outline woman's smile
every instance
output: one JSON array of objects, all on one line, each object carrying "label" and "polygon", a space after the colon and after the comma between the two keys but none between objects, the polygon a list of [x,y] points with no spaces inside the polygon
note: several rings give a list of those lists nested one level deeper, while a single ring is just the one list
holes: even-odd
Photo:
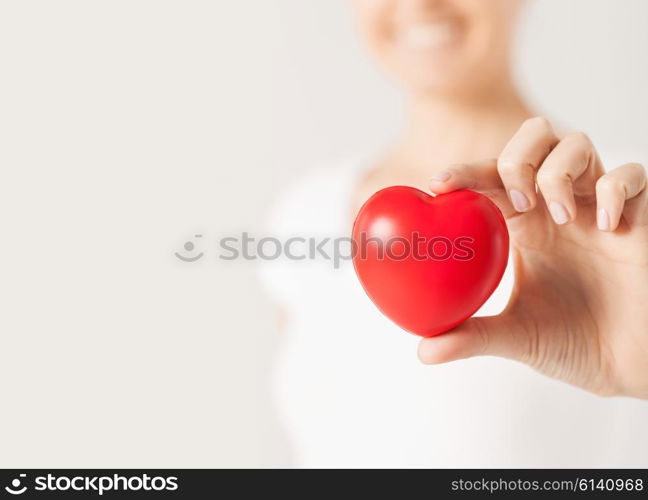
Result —
[{"label": "woman's smile", "polygon": [[399,49],[412,55],[420,56],[424,56],[437,53],[442,50],[447,50],[452,48],[457,45],[463,39],[463,31],[461,27],[461,23],[451,19],[444,19],[436,21],[415,23],[402,27],[396,28],[395,38],[396,44]]}]

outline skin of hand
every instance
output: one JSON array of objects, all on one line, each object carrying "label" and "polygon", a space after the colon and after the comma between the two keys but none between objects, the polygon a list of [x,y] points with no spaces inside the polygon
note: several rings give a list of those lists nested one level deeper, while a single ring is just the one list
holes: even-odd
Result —
[{"label": "skin of hand", "polygon": [[430,182],[431,191],[438,194],[465,188],[484,193],[497,204],[506,218],[510,234],[515,276],[513,294],[505,310],[499,316],[471,318],[450,332],[420,341],[419,358],[427,365],[484,355],[499,356],[523,362],[541,373],[603,396],[625,396],[648,399],[648,193],[645,169],[639,164],[626,164],[606,173],[593,145],[584,133],[574,133],[558,138],[549,122],[542,118],[531,118],[525,122],[505,147],[498,159],[452,166],[436,175]]}]

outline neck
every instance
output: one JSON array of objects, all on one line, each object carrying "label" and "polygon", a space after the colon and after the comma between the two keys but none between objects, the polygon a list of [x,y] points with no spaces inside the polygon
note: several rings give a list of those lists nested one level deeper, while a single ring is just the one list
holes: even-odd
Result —
[{"label": "neck", "polygon": [[391,155],[397,162],[401,171],[405,169],[411,172],[424,171],[427,175],[452,163],[498,156],[504,145],[524,120],[532,115],[511,83],[505,80],[471,95],[441,95],[417,94],[412,97],[406,118],[405,133]]}]

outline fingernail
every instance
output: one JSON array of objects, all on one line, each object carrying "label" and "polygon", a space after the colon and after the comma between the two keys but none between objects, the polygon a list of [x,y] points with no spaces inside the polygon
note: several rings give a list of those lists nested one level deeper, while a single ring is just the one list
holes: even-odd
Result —
[{"label": "fingernail", "polygon": [[530,208],[530,202],[525,194],[517,190],[510,190],[509,194],[512,204],[516,211],[520,212],[524,212]]},{"label": "fingernail", "polygon": [[597,212],[597,225],[600,231],[605,231],[609,230],[610,223],[609,216],[606,210],[604,209],[599,209]]},{"label": "fingernail", "polygon": [[444,182],[448,181],[451,176],[450,172],[446,170],[439,172],[431,178],[432,181],[439,182]]},{"label": "fingernail", "polygon": [[565,208],[561,203],[555,202],[551,202],[549,206],[549,210],[555,223],[560,225],[569,222],[569,216]]}]

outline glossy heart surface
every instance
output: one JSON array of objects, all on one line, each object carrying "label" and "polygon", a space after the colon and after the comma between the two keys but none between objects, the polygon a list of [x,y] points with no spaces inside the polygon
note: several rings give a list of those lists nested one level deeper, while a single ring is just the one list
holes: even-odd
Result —
[{"label": "glossy heart surface", "polygon": [[506,224],[500,211],[492,201],[483,195],[467,190],[456,191],[434,197],[415,188],[403,186],[393,186],[377,192],[360,209],[353,226],[354,268],[365,291],[381,312],[405,330],[424,337],[437,335],[453,328],[471,316],[479,309],[498,286],[507,265],[509,250],[509,239]]}]

